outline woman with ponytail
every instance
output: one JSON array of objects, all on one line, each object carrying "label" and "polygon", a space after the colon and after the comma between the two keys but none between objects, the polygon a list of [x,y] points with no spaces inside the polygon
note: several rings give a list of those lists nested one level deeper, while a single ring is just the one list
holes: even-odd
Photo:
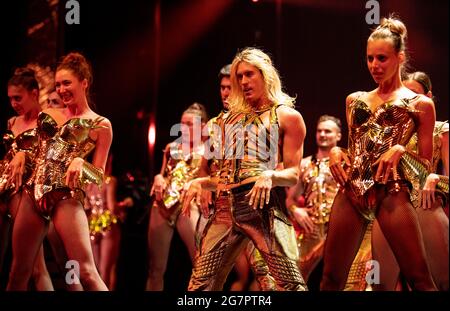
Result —
[{"label": "woman with ponytail", "polygon": [[[433,132],[435,117],[434,102],[428,97],[414,93],[402,84],[401,73],[407,62],[406,47],[407,32],[404,23],[395,18],[385,18],[369,37],[367,43],[367,67],[378,87],[369,92],[356,92],[349,95],[346,101],[346,112],[349,129],[349,151],[338,148],[333,148],[330,155],[330,168],[334,177],[342,186],[334,200],[324,252],[324,270],[321,285],[321,290],[343,290],[348,273],[369,222],[373,219],[377,220],[384,235],[392,248],[401,270],[411,288],[415,290],[436,290],[428,266],[420,228],[416,213],[410,199],[411,182],[410,175],[419,164],[431,161]],[[414,133],[418,135],[418,153],[407,152],[406,145]]]}]

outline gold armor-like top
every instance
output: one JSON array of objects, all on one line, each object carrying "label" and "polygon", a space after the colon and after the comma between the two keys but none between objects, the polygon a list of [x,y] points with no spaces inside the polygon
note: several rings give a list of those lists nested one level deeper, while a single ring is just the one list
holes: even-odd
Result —
[{"label": "gold armor-like top", "polygon": [[36,157],[36,167],[35,174],[33,179],[35,184],[34,191],[35,198],[38,202],[46,193],[58,188],[66,188],[65,180],[68,167],[74,158],[78,157],[85,158],[95,147],[95,142],[88,136],[91,129],[98,128],[102,118],[94,119],[96,120],[76,118],[70,119],[59,128],[54,119],[48,114],[41,112],[38,117],[38,130],[40,138],[39,147],[39,151]]}]

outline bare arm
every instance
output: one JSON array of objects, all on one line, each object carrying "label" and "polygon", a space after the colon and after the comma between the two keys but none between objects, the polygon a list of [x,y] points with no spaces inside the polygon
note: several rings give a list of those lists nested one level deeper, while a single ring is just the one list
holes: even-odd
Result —
[{"label": "bare arm", "polygon": [[[297,184],[289,188],[287,192],[286,205],[289,207],[293,205],[297,205],[298,198],[304,193],[304,187],[303,182],[301,178],[300,177],[297,183]],[[305,165],[306,159],[302,159],[300,166],[300,176]]]},{"label": "bare arm", "polygon": [[112,130],[111,123],[105,117],[102,122],[99,124],[100,128],[94,129],[92,138],[95,142],[96,146],[95,147],[92,164],[89,163],[83,159],[78,157],[72,160],[67,170],[66,183],[69,187],[74,188],[79,187],[80,178],[82,179],[87,178],[82,183],[88,182],[92,182],[91,177],[96,184],[101,184],[103,180],[103,174],[106,164],[108,155],[112,140]]},{"label": "bare arm", "polygon": [[168,144],[164,150],[162,166],[161,167],[160,173],[154,176],[154,180],[150,191],[150,195],[151,197],[154,193],[155,194],[155,198],[157,201],[161,201],[163,196],[163,192],[164,192],[167,186],[167,185],[164,174],[165,174],[166,169],[170,153],[170,144]]},{"label": "bare arm", "polygon": [[270,199],[270,190],[276,186],[294,186],[298,181],[300,161],[303,155],[303,145],[306,134],[306,127],[300,113],[293,109],[286,106],[281,106],[278,110],[278,114],[281,131],[282,147],[283,169],[277,170],[271,170],[265,171],[259,176],[250,192],[246,195],[250,197],[249,203],[255,210],[259,205],[259,208],[263,208],[265,204],[268,204]]},{"label": "bare arm", "polygon": [[303,118],[299,112],[291,108],[281,106],[279,109],[279,120],[282,133],[283,163],[284,169],[273,171],[272,182],[273,180],[273,187],[278,186],[292,186],[296,184],[298,180],[300,162],[303,156],[304,143],[304,139],[306,135],[306,127]]},{"label": "bare arm", "polygon": [[418,153],[420,157],[426,159],[430,162],[432,160],[433,146],[433,133],[435,121],[435,109],[433,101],[427,97],[421,95],[421,100],[416,105],[416,109],[420,111],[418,115],[419,117],[419,122],[417,130],[418,142]]}]

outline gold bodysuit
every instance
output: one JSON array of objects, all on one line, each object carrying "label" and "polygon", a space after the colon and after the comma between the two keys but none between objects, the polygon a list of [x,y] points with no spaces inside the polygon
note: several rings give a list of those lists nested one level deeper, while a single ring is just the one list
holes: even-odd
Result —
[{"label": "gold bodysuit", "polygon": [[[369,220],[373,220],[375,211],[380,201],[380,193],[375,190],[382,184],[375,182],[374,177],[377,169],[371,165],[385,152],[395,145],[398,144],[405,146],[410,140],[416,129],[415,118],[416,120],[416,111],[410,107],[412,102],[418,99],[418,96],[411,99],[398,99],[386,102],[378,106],[373,113],[367,104],[358,98],[349,105],[350,115],[349,154],[351,164],[348,175],[349,180],[345,188],[355,206],[364,217]],[[388,192],[397,191],[409,191],[410,184],[406,179],[405,175],[400,165],[397,170],[399,175],[397,180],[393,180],[391,175],[386,185]]]},{"label": "gold bodysuit", "polygon": [[[438,165],[441,160],[442,145],[441,136],[444,133],[449,131],[449,125],[447,121],[444,122],[436,121],[433,133],[433,150],[431,166],[430,173],[438,173]],[[445,206],[448,201],[449,191],[448,193],[449,185],[448,176],[439,175],[440,180],[436,188],[436,192],[442,200],[442,206]],[[416,209],[420,204],[418,199],[419,195],[419,191],[422,185],[423,181],[419,180],[419,176],[418,176],[412,180],[413,188],[411,192],[411,200],[413,204]],[[417,134],[414,134],[407,146],[407,149],[413,152],[417,153]],[[426,173],[421,175],[427,175]]]},{"label": "gold bodysuit", "polygon": [[84,158],[95,148],[95,142],[89,137],[90,129],[99,128],[98,124],[103,120],[103,118],[91,119],[73,118],[68,120],[59,128],[53,117],[46,113],[41,112],[38,117],[39,150],[36,156],[35,163],[36,167],[33,178],[31,179],[34,184],[34,197],[37,203],[39,212],[46,218],[50,217],[53,209],[59,201],[71,198],[78,199],[84,206],[84,192],[82,189],[83,185],[80,179],[80,187],[73,189],[68,188],[65,182],[66,172],[73,159],[77,157]]},{"label": "gold bodysuit", "polygon": [[[159,208],[160,213],[168,222],[170,226],[174,226],[181,211],[182,203],[180,200],[184,185],[191,180],[198,177],[201,161],[204,149],[202,144],[197,150],[189,150],[192,152],[185,154],[183,152],[181,143],[172,142],[165,151],[167,162],[164,174],[163,175],[167,183],[167,187],[164,193],[162,201],[154,201],[154,208]],[[198,208],[194,200],[191,204],[191,208]]]},{"label": "gold bodysuit", "polygon": [[9,189],[5,189],[5,185],[7,180],[7,175],[5,171],[10,161],[12,160],[16,153],[20,151],[25,152],[26,157],[25,168],[24,174],[22,178],[24,184],[30,179],[34,166],[33,158],[34,158],[38,145],[37,128],[30,129],[23,132],[16,137],[9,129],[3,136],[3,141],[5,145],[7,151],[4,157],[0,162],[0,195],[3,196],[10,192]]}]

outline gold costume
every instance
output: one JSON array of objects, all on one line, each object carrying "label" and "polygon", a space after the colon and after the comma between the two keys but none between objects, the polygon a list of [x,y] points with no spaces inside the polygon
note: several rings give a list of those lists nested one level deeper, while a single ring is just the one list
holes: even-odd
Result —
[{"label": "gold costume", "polygon": [[404,165],[401,162],[397,170],[399,176],[395,181],[391,175],[386,185],[374,181],[376,170],[372,165],[382,154],[397,144],[406,146],[416,129],[415,120],[416,111],[411,108],[410,104],[419,98],[415,97],[411,99],[397,99],[383,103],[372,112],[367,104],[358,98],[349,105],[350,115],[349,154],[351,166],[348,170],[349,181],[343,190],[352,201],[362,216],[369,220],[374,220],[376,209],[381,201],[387,194],[402,191],[409,192],[411,184],[407,177]]},{"label": "gold costume", "polygon": [[[304,190],[303,194],[308,214],[315,225],[312,233],[308,233],[300,231],[298,237],[298,244],[300,255],[299,266],[303,276],[307,280],[312,272],[323,258],[324,246],[328,230],[328,227],[332,204],[339,189],[339,185],[334,179],[329,168],[329,158],[325,158],[320,160],[314,156],[310,156],[302,160],[300,176],[300,181],[303,185]],[[345,290],[364,290],[366,286],[365,276],[367,271],[366,266],[367,261],[371,259],[371,226],[369,226],[364,237],[357,255],[354,260],[349,274]]]},{"label": "gold costume", "polygon": [[[218,190],[215,202],[215,210],[204,230],[199,249],[196,254],[193,270],[188,290],[222,290],[225,281],[239,253],[252,241],[266,262],[269,271],[268,276],[276,285],[276,289],[283,290],[307,290],[297,264],[298,254],[293,226],[287,216],[287,212],[284,202],[284,188],[276,187],[271,190],[270,202],[262,209],[253,209],[249,204],[249,197],[245,195],[252,189],[254,183],[244,183],[239,186],[235,185],[250,177],[256,177],[266,170],[274,170],[281,159],[279,158],[278,133],[278,122],[276,114],[276,106],[262,111],[250,113],[244,115],[231,113],[221,122],[222,135],[221,155]],[[260,118],[260,114],[270,109],[271,131],[265,128]],[[245,136],[239,136],[243,129],[247,130]],[[275,146],[275,154],[271,153],[273,147]]]},{"label": "gold costume", "polygon": [[[165,189],[162,201],[154,201],[153,207],[158,209],[161,215],[166,219],[171,227],[175,226],[182,207],[181,195],[185,184],[198,176],[202,157],[204,150],[204,146],[202,145],[195,150],[189,149],[189,153],[183,152],[182,145],[177,142],[172,142],[164,152],[167,158],[167,162],[164,174],[163,175],[167,183],[167,188]],[[197,205],[194,200],[191,204],[191,208],[198,209]]]},{"label": "gold costume", "polygon": [[329,168],[329,159],[327,158],[320,160],[313,155],[303,159],[299,178],[304,187],[305,207],[311,219],[315,225],[314,230],[311,234],[300,232],[298,236],[298,243],[300,254],[299,266],[305,279],[308,279],[311,272],[312,272],[323,257],[323,249],[328,229],[328,225],[332,204],[339,187],[333,177]]},{"label": "gold costume", "polygon": [[106,176],[102,188],[98,194],[96,195],[89,196],[86,203],[90,233],[91,240],[96,240],[98,239],[111,229],[112,226],[118,224],[118,218],[113,212],[108,209],[106,200],[103,198],[106,198],[105,190],[111,182],[111,176]]},{"label": "gold costume", "polygon": [[23,132],[16,137],[13,134],[9,129],[4,135],[3,140],[7,151],[4,157],[0,162],[0,197],[6,197],[10,194],[11,190],[5,188],[8,176],[6,170],[10,162],[18,152],[24,152],[26,157],[24,176],[22,177],[24,185],[30,178],[34,167],[33,159],[38,145],[37,131],[36,128],[30,129]]},{"label": "gold costume", "polygon": [[[221,134],[222,130],[223,121],[228,117],[229,113],[227,110],[222,110],[219,115],[209,120],[207,124],[209,137],[210,137],[205,148],[209,148],[213,152],[219,152],[208,161],[210,177],[216,177],[220,176],[220,168],[222,165],[223,154],[221,152],[222,138]],[[244,250],[246,258],[252,270],[256,280],[259,286],[262,291],[270,291],[276,289],[276,285],[272,277],[269,276],[269,268],[258,250],[250,240]],[[201,239],[201,235],[204,229],[196,233],[196,243],[198,249]],[[210,211],[214,209],[214,202],[210,207]],[[215,200],[215,195],[213,192],[213,203]]]},{"label": "gold costume", "polygon": [[78,199],[83,206],[84,204],[84,192],[81,187],[90,182],[93,182],[99,185],[103,182],[103,174],[102,170],[95,167],[90,163],[84,162],[82,175],[80,177],[79,188],[71,189],[65,184],[66,172],[73,159],[77,157],[84,158],[95,148],[95,142],[88,136],[91,129],[99,128],[99,124],[104,118],[98,118],[94,120],[88,119],[74,118],[70,119],[59,128],[54,119],[47,113],[41,112],[38,117],[39,149],[35,161],[36,168],[33,177],[30,181],[34,183],[34,197],[37,203],[37,207],[42,216],[46,218],[50,217],[53,209],[59,201],[71,198]]},{"label": "gold costume", "polygon": [[[442,143],[441,138],[442,134],[449,131],[449,125],[447,121],[444,122],[436,121],[433,133],[433,150],[431,167],[428,171],[436,173],[438,172],[438,165],[441,158]],[[418,200],[419,195],[419,191],[423,185],[428,174],[427,166],[417,163],[413,166],[414,170],[414,175],[412,175],[412,181],[413,188],[411,192],[411,201],[416,208],[421,204]],[[449,199],[449,183],[448,176],[439,175],[439,181],[436,187],[436,194],[438,199],[442,200],[441,206],[445,206]],[[417,154],[417,136],[415,133],[407,145],[407,149]]]}]

